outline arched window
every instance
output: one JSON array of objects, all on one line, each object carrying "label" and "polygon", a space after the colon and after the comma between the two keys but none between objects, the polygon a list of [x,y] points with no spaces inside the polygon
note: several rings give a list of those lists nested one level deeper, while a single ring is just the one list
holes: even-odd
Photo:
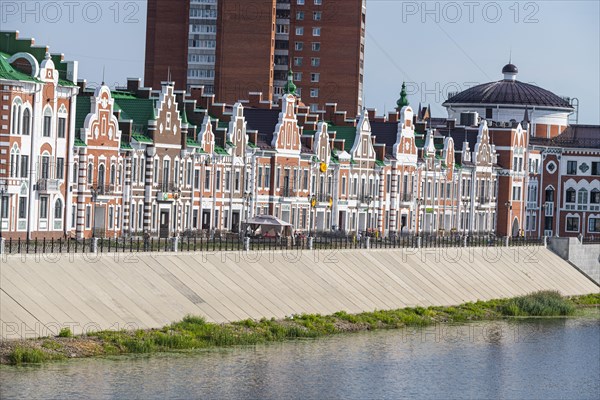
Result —
[{"label": "arched window", "polygon": [[110,169],[110,184],[113,185],[115,184],[116,180],[116,168],[114,163],[112,163]]},{"label": "arched window", "polygon": [[25,135],[30,135],[31,119],[31,115],[30,111],[27,107],[23,112],[22,125],[22,134]]},{"label": "arched window", "polygon": [[42,179],[46,179],[50,178],[50,156],[46,154],[42,156],[41,173],[41,177]]},{"label": "arched window", "polygon": [[588,202],[588,192],[587,190],[582,188],[582,189],[579,190],[578,195],[578,199],[577,203],[580,204],[587,204]]},{"label": "arched window", "polygon": [[44,111],[43,125],[43,129],[42,133],[44,137],[50,137],[51,135],[52,116],[52,112],[49,106]]},{"label": "arched window", "polygon": [[103,187],[105,184],[105,168],[104,164],[100,164],[98,170],[98,182],[97,182],[99,187]]},{"label": "arched window", "polygon": [[54,219],[58,220],[62,219],[62,201],[59,199],[57,199],[55,203],[54,212]]},{"label": "arched window", "polygon": [[576,193],[575,189],[571,188],[568,188],[566,191],[566,197],[565,201],[568,203],[575,203],[576,199]]},{"label": "arched window", "polygon": [[10,177],[18,177],[19,175],[20,154],[20,150],[15,143],[12,149],[11,148],[10,159]]},{"label": "arched window", "polygon": [[596,189],[594,189],[591,191],[590,202],[592,204],[600,204],[600,190]]},{"label": "arched window", "polygon": [[88,185],[92,185],[93,183],[93,162],[91,162],[88,164],[87,173],[87,181]]},{"label": "arched window", "polygon": [[545,191],[545,201],[549,202],[553,202],[554,200],[554,188],[552,187],[548,187]]}]

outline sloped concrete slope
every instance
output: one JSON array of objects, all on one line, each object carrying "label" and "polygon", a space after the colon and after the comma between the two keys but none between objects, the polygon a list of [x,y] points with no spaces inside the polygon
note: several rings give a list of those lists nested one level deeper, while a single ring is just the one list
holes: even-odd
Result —
[{"label": "sloped concrete slope", "polygon": [[76,333],[109,329],[155,328],[179,320],[187,314],[200,315],[213,322],[235,321],[250,318],[281,318],[292,314],[307,313],[329,314],[341,310],[351,313],[411,306],[452,305],[471,301],[510,297],[546,289],[560,290],[565,296],[599,292],[598,287],[565,261],[545,248],[492,248],[488,249],[356,250],[324,251],[191,254],[179,253],[148,255],[139,254],[87,255],[10,256],[3,258],[0,270],[0,309],[1,337],[5,339],[54,335],[62,327],[68,326]]}]

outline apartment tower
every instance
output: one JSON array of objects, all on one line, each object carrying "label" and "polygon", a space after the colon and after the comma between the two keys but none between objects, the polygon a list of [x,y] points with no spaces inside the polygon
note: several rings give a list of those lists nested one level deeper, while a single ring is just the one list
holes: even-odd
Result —
[{"label": "apartment tower", "polygon": [[[325,103],[337,103],[339,109],[348,111],[351,115],[358,114],[363,101],[364,52],[366,12],[366,0],[257,0],[250,2],[242,0],[196,0],[171,2],[164,0],[149,0],[148,12],[145,86],[159,87],[169,71],[179,90],[203,84],[206,93],[215,93],[217,101],[231,103],[247,97],[249,92],[262,92],[265,100],[278,101],[287,80],[288,71],[292,68],[299,96],[313,111],[325,109]],[[183,50],[180,43],[186,41],[188,47]],[[186,70],[185,78],[179,73]],[[162,7],[166,11],[157,13]]]}]

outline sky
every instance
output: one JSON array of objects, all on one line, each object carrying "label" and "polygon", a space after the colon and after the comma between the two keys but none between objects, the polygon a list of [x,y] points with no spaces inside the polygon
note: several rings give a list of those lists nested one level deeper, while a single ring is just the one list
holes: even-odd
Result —
[{"label": "sky", "polygon": [[[579,99],[579,123],[600,124],[600,0],[514,1],[425,1],[367,0],[367,17],[365,58],[365,105],[382,113],[395,107],[402,83],[406,81],[410,104],[417,107],[419,103],[431,104],[434,116],[443,117],[447,114],[441,105],[449,93],[463,90],[476,84],[502,79],[501,69],[510,59],[519,69],[518,79],[547,89],[560,96]],[[52,52],[64,53],[66,59],[79,60],[79,76],[93,85],[103,80],[112,87],[124,85],[128,77],[143,77],[145,45],[146,2],[137,0],[58,1],[0,0],[0,30],[19,30],[21,37],[34,37],[37,44],[49,45]]]}]

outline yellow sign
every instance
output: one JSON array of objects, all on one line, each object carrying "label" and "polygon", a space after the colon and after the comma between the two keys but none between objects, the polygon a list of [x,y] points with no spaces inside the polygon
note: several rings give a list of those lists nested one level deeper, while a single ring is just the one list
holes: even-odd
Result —
[{"label": "yellow sign", "polygon": [[333,203],[333,199],[330,195],[328,202],[329,200],[329,207],[331,208]]},{"label": "yellow sign", "polygon": [[315,208],[317,204],[317,202],[316,198],[313,197],[310,202],[311,206],[311,207]]},{"label": "yellow sign", "polygon": [[320,165],[320,171],[324,173],[327,171],[327,164],[325,162],[321,162]]}]

